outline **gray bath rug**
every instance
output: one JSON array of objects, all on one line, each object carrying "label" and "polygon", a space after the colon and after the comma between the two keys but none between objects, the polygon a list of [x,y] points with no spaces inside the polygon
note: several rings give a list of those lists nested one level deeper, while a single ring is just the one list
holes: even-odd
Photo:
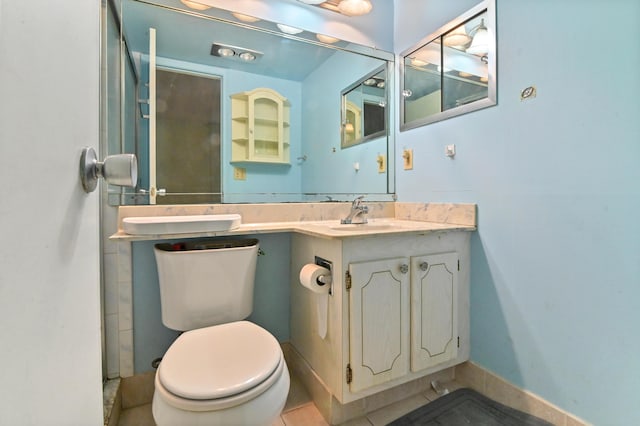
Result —
[{"label": "gray bath rug", "polygon": [[441,397],[419,408],[392,422],[389,426],[504,426],[553,426],[552,424],[541,419],[500,404],[478,393],[471,389],[463,388]]}]

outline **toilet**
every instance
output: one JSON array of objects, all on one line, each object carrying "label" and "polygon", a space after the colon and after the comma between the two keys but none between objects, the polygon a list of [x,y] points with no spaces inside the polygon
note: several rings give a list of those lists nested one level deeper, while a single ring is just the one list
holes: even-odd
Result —
[{"label": "toilet", "polygon": [[183,332],[171,345],[164,355],[155,375],[155,388],[152,404],[153,417],[158,426],[171,425],[269,425],[278,418],[285,404],[289,389],[290,378],[281,348],[276,338],[263,328],[245,320],[253,309],[253,291],[258,248],[258,239],[211,239],[170,244],[156,244],[154,248],[160,285],[162,323],[169,328]]}]

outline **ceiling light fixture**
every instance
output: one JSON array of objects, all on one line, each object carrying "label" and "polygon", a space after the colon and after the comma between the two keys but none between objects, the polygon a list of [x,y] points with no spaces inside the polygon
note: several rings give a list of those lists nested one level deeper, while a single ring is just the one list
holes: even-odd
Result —
[{"label": "ceiling light fixture", "polygon": [[342,0],[338,5],[339,11],[344,14],[350,16],[357,16],[364,15],[368,13],[372,10],[373,6],[369,0]]},{"label": "ceiling light fixture", "polygon": [[484,23],[484,19],[482,19],[480,24],[475,31],[470,47],[465,51],[475,55],[486,55],[488,52],[489,41],[489,37],[488,30]]},{"label": "ceiling light fixture", "polygon": [[293,35],[298,34],[304,31],[304,30],[294,27],[289,26],[282,24],[276,24],[279,29],[283,32],[287,34]]},{"label": "ceiling light fixture", "polygon": [[325,2],[325,0],[297,0],[303,3],[308,4],[315,5],[320,4]]},{"label": "ceiling light fixture", "polygon": [[202,11],[211,8],[211,6],[200,3],[195,1],[187,0],[180,0],[183,4],[192,9]]},{"label": "ceiling light fixture", "polygon": [[235,12],[232,12],[232,15],[239,20],[244,22],[248,22],[251,23],[260,21],[260,19],[255,17]]}]

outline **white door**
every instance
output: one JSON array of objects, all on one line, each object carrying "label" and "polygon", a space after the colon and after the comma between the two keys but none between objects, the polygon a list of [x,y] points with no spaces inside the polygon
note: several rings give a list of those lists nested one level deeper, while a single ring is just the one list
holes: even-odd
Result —
[{"label": "white door", "polygon": [[0,0],[0,182],[0,237],[0,315],[2,379],[0,383],[0,425],[102,425],[102,411],[99,264],[99,191],[85,195],[79,179],[79,160],[83,146],[91,146],[98,152],[99,129],[100,15],[101,2],[97,0],[33,1]]},{"label": "white door", "polygon": [[453,359],[457,356],[458,340],[458,269],[458,253],[445,253],[415,257],[411,257],[411,370],[415,372]]},{"label": "white door", "polygon": [[408,257],[397,258],[349,264],[351,287],[349,292],[350,302],[350,360],[351,376],[350,391],[355,392],[401,377],[408,372],[409,350],[409,314],[406,308],[409,304],[409,274]]}]

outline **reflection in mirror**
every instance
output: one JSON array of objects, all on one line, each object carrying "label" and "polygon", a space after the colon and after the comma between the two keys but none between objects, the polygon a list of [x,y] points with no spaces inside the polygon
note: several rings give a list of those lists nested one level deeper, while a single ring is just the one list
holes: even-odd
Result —
[{"label": "reflection in mirror", "polygon": [[401,84],[401,130],[406,130],[497,104],[496,103],[496,86],[495,17],[494,0],[486,0],[424,39],[417,45],[402,54],[403,58]]},{"label": "reflection in mirror", "polygon": [[[355,195],[366,194],[369,200],[392,200],[394,189],[393,168],[379,173],[377,159],[381,156],[393,157],[393,139],[385,120],[393,103],[361,84],[359,139],[371,138],[370,142],[342,151],[341,96],[343,89],[364,76],[392,81],[393,54],[332,38],[320,43],[320,35],[304,31],[291,36],[274,23],[212,7],[202,11],[191,10],[178,0],[122,0],[122,45],[130,66],[123,67],[123,125],[128,146],[134,146],[139,160],[140,178],[137,190],[110,188],[110,204],[281,202],[351,200]],[[265,99],[249,100],[250,93],[276,93],[278,111],[264,116]],[[237,156],[253,150],[254,155]],[[191,183],[182,175],[191,175]],[[158,96],[152,96],[152,85]],[[156,144],[150,143],[155,133]],[[151,116],[158,120],[153,126]]]},{"label": "reflection in mirror", "polygon": [[344,148],[385,136],[387,127],[387,76],[386,67],[360,79],[345,89],[342,94],[342,140],[341,147]]}]

